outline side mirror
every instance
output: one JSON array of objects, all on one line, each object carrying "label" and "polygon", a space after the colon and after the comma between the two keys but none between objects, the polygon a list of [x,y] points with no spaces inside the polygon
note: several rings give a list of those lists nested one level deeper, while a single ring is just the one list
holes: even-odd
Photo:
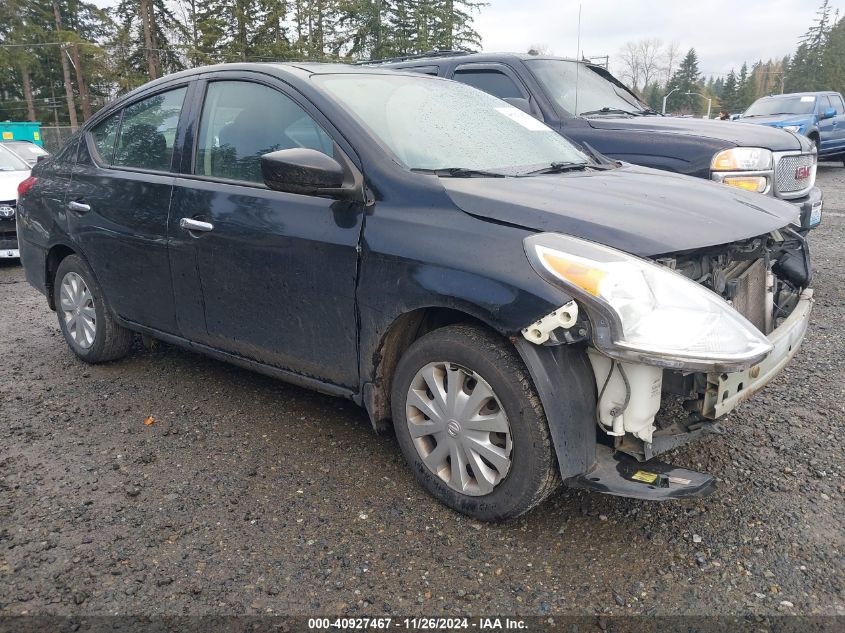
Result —
[{"label": "side mirror", "polygon": [[834,118],[837,114],[837,112],[835,108],[828,108],[822,112],[821,118],[822,120],[827,119]]},{"label": "side mirror", "polygon": [[261,156],[261,169],[263,179],[268,188],[276,191],[309,195],[325,195],[335,197],[350,197],[345,194],[353,189],[344,188],[344,169],[336,160],[316,150],[305,148],[295,148],[272,152]]},{"label": "side mirror", "polygon": [[503,100],[509,104],[534,117],[529,100],[524,98],[513,97],[511,98],[504,98]]},{"label": "side mirror", "polygon": [[39,154],[36,158],[36,164],[37,164],[45,160],[49,157],[49,154]]}]

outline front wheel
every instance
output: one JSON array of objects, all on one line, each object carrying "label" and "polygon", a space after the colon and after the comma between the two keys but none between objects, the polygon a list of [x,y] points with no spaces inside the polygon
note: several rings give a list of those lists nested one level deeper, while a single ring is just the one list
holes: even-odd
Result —
[{"label": "front wheel", "polygon": [[429,493],[453,509],[480,520],[493,521],[517,517],[541,503],[560,483],[555,454],[543,408],[525,366],[510,344],[494,334],[475,326],[457,325],[436,330],[417,340],[401,358],[394,376],[391,399],[395,432],[404,457],[419,481]]},{"label": "front wheel", "polygon": [[56,274],[53,291],[56,310],[60,328],[69,347],[81,359],[90,363],[99,363],[118,359],[126,355],[132,346],[133,333],[119,325],[112,316],[107,306],[103,292],[86,261],[77,255],[70,255],[61,261]]}]

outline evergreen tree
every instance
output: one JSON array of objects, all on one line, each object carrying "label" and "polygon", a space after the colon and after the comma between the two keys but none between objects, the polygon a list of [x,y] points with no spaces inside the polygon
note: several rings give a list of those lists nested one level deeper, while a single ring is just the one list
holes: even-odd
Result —
[{"label": "evergreen tree", "polygon": [[725,81],[720,98],[721,109],[727,110],[730,113],[737,113],[740,109],[738,99],[738,80],[735,72],[732,68]]},{"label": "evergreen tree", "polygon": [[702,110],[702,99],[697,93],[702,93],[702,87],[700,83],[700,74],[697,54],[694,48],[691,47],[667,85],[667,93],[677,89],[676,93],[672,95],[668,109],[684,113],[699,114]]},{"label": "evergreen tree", "polygon": [[657,81],[653,81],[648,85],[644,91],[643,98],[647,105],[654,110],[659,112],[662,107],[662,101],[664,94],[664,92]]}]

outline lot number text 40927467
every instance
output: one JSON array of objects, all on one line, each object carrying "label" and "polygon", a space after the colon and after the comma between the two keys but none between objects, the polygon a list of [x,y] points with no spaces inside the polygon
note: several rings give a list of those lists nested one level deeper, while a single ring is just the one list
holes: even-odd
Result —
[{"label": "lot number text 40927467", "polygon": [[399,629],[419,631],[450,631],[473,630],[487,631],[526,630],[526,624],[523,620],[517,619],[492,617],[470,618],[417,617],[413,618],[309,618],[308,623],[309,630],[330,630],[341,631],[364,630],[382,630]]}]

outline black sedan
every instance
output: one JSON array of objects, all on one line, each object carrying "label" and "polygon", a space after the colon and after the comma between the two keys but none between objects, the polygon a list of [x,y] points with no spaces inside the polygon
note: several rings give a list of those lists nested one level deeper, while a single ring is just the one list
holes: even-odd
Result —
[{"label": "black sedan", "polygon": [[[714,478],[659,462],[653,455],[693,438],[775,376],[796,351],[807,328],[812,300],[807,244],[794,227],[798,213],[787,203],[705,181],[623,164],[582,152],[542,123],[507,103],[463,85],[434,77],[331,65],[236,64],[195,69],[154,81],[101,110],[58,154],[38,164],[20,190],[19,225],[22,259],[28,280],[45,294],[71,350],[85,362],[112,361],[128,354],[136,331],[362,404],[377,430],[393,428],[413,473],[432,494],[459,511],[488,521],[518,516],[541,502],[560,482],[608,493],[658,500],[699,495],[712,491]],[[658,429],[654,415],[668,396],[682,399],[690,417]]]}]

